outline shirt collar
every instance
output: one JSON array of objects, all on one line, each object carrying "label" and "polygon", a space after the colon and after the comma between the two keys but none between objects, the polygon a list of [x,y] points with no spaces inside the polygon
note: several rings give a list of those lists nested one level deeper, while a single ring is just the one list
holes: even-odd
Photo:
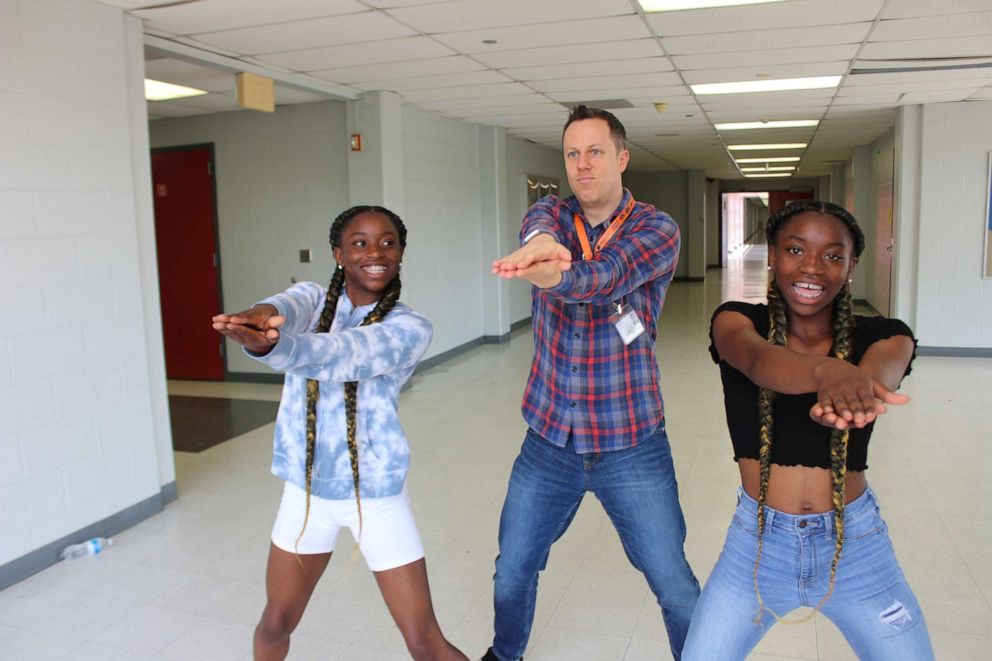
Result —
[{"label": "shirt collar", "polygon": [[[624,187],[623,194],[619,203],[611,215],[608,221],[602,223],[596,227],[590,229],[597,230],[602,230],[610,226],[623,209],[632,195],[628,189]],[[576,197],[572,195],[565,201],[572,214],[581,216],[588,226],[589,224],[582,214],[581,207]]]}]

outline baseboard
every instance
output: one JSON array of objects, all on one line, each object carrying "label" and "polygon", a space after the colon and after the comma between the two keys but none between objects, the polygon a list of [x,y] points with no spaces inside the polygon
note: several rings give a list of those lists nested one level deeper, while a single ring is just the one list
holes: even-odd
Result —
[{"label": "baseboard", "polygon": [[[176,498],[176,489],[175,482],[164,486],[159,493],[124,509],[102,520],[89,525],[0,566],[0,591],[60,561],[60,553],[68,545],[96,537],[111,537],[162,511],[165,504]],[[107,552],[113,553],[113,545]]]},{"label": "baseboard", "polygon": [[484,337],[481,336],[470,341],[446,351],[421,361],[413,374],[419,374],[461,354],[484,343]]},{"label": "baseboard", "polygon": [[224,379],[225,381],[251,383],[274,384],[282,384],[284,380],[283,373],[232,372],[226,372]]},{"label": "baseboard", "polygon": [[918,346],[917,351],[917,356],[948,357],[973,358],[992,358],[992,348],[951,347]]},{"label": "baseboard", "polygon": [[672,279],[673,282],[687,282],[691,283],[704,282],[706,278],[701,277],[677,276]]},{"label": "baseboard", "polygon": [[532,317],[529,316],[525,318],[512,323],[510,329],[511,333],[521,328],[526,327],[530,327],[532,323]]},{"label": "baseboard", "polygon": [[482,338],[484,344],[501,344],[507,342],[511,337],[511,332],[508,332],[498,336],[492,335],[484,335]]}]

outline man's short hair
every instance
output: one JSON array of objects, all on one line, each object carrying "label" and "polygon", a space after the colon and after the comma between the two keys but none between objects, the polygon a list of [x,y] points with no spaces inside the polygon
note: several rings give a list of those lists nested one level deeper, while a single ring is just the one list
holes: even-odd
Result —
[{"label": "man's short hair", "polygon": [[616,116],[605,110],[586,106],[580,104],[571,111],[563,129],[562,138],[562,142],[564,139],[564,134],[567,129],[573,122],[590,119],[600,119],[606,121],[609,126],[611,137],[617,148],[618,153],[622,151],[626,148],[626,133],[625,128]]}]

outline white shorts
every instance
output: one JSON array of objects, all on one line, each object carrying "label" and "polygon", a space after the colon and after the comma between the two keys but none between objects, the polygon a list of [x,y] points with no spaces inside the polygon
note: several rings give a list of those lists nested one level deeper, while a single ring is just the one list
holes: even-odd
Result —
[{"label": "white shorts", "polygon": [[[311,495],[309,518],[302,538],[296,543],[303,525],[306,505],[306,491],[286,481],[281,503],[272,532],[272,544],[285,551],[302,554],[320,554],[333,552],[338,534],[343,527],[349,528],[354,538],[359,539],[358,511],[355,499],[330,500]],[[410,499],[405,484],[403,490],[398,496],[362,499],[362,528],[359,547],[370,570],[382,571],[399,567],[424,557],[424,550],[413,515]]]}]

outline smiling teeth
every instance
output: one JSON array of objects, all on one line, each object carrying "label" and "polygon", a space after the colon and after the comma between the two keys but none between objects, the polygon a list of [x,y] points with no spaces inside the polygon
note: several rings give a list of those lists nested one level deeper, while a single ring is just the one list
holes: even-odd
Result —
[{"label": "smiling teeth", "polygon": [[821,291],[825,288],[823,286],[810,283],[798,282],[793,285],[798,288],[803,288],[812,290],[817,291]]},{"label": "smiling teeth", "polygon": [[380,274],[386,271],[386,266],[368,266],[363,269],[372,274]]}]

